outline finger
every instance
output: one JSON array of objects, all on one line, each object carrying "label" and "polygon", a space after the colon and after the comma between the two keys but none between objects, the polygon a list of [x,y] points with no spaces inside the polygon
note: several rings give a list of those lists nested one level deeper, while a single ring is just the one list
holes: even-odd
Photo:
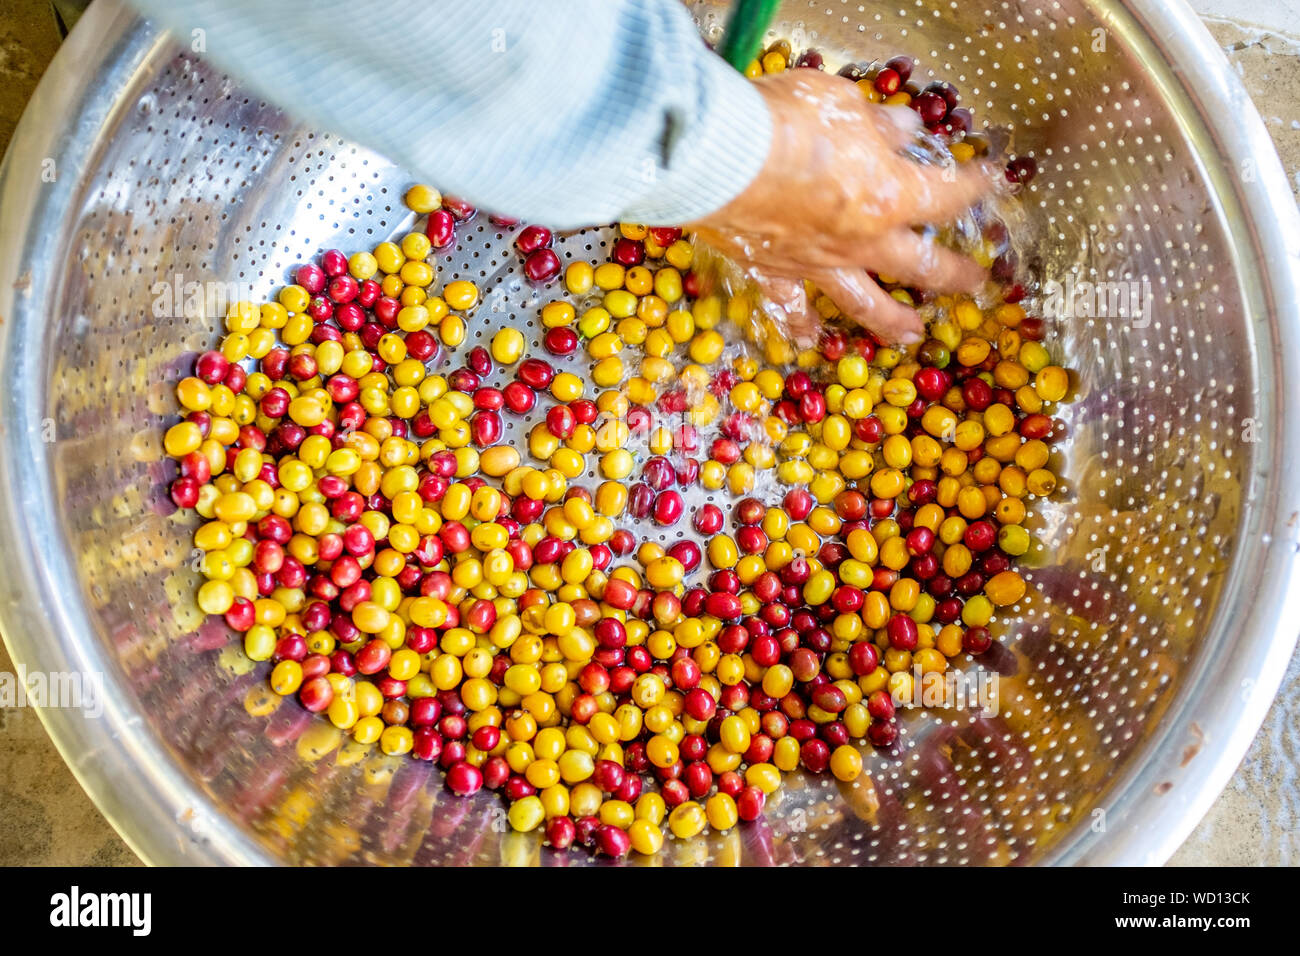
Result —
[{"label": "finger", "polygon": [[801,349],[815,345],[820,325],[819,317],[812,311],[802,280],[758,273],[756,280],[760,290],[764,297],[763,310],[779,324],[794,344]]},{"label": "finger", "polygon": [[861,247],[854,259],[877,273],[914,286],[936,292],[975,292],[988,278],[987,271],[970,258],[936,243],[933,239],[905,228],[892,232]]},{"label": "finger", "polygon": [[940,223],[949,221],[995,190],[996,182],[995,166],[985,163],[971,164],[960,167],[934,167],[903,161],[896,165],[896,171],[902,194],[910,198],[904,211],[908,224]]},{"label": "finger", "polygon": [[810,276],[811,280],[832,299],[842,312],[877,335],[883,341],[891,343],[913,344],[920,341],[924,326],[919,314],[891,297],[862,269],[838,269]]},{"label": "finger", "polygon": [[919,114],[910,107],[900,106],[881,106],[877,114],[885,120],[883,133],[886,139],[894,149],[903,149],[912,144],[916,135],[922,126]]}]

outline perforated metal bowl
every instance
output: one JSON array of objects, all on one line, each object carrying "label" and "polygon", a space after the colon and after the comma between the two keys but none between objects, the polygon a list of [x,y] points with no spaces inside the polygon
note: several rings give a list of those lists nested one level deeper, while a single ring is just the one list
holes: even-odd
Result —
[{"label": "perforated metal bowl", "polygon": [[[794,774],[762,822],[719,836],[670,843],[659,861],[735,863],[1158,863],[1167,858],[1223,786],[1260,723],[1289,657],[1300,612],[1300,386],[1296,320],[1300,219],[1262,124],[1210,38],[1185,6],[1154,0],[858,3],[787,2],[774,33],[823,51],[831,65],[905,52],[920,57],[920,75],[953,80],[984,122],[1014,125],[1013,149],[1037,155],[1042,172],[1025,196],[1024,272],[1038,282],[1150,280],[1152,309],[1144,320],[1067,317],[1055,323],[1052,346],[1079,374],[1056,498],[1035,504],[1032,591],[981,666],[1001,675],[1000,715],[988,718],[957,710],[907,714],[898,750],[868,757],[868,777],[851,786]],[[192,606],[188,519],[170,513],[158,437],[173,410],[169,386],[216,337],[220,315],[156,302],[190,282],[243,282],[264,296],[322,247],[366,248],[410,225],[399,198],[410,178],[378,156],[294,122],[157,34],[116,2],[100,0],[86,14],[41,84],[0,172],[0,370],[0,621],[15,660],[30,672],[103,672],[107,695],[102,716],[48,707],[41,716],[78,778],[135,850],[152,862],[582,862],[586,855],[542,852],[535,837],[508,834],[497,798],[453,799],[427,765],[334,749],[319,739],[323,725],[288,702],[266,718],[263,679]],[[479,220],[440,269],[476,279],[487,291],[473,334],[536,314],[506,237]],[[606,234],[590,230],[560,243],[565,259],[595,252]],[[697,11],[706,34],[718,30],[721,10],[705,3]]]}]

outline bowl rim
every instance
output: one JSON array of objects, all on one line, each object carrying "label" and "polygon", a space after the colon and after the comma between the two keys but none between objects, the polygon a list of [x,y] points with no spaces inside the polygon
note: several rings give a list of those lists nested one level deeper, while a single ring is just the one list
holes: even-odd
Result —
[{"label": "bowl rim", "polygon": [[[15,665],[29,673],[102,673],[103,714],[93,719],[78,709],[33,707],[74,777],[133,852],[149,865],[254,865],[274,862],[266,850],[243,829],[215,809],[209,797],[186,775],[175,755],[154,734],[138,732],[145,723],[133,707],[136,695],[100,647],[60,640],[57,635],[94,633],[87,611],[79,603],[62,601],[60,582],[76,580],[76,570],[66,553],[44,547],[46,528],[31,516],[58,515],[38,416],[45,359],[31,345],[43,320],[43,303],[58,301],[61,289],[51,263],[57,258],[52,239],[75,210],[82,178],[98,157],[85,146],[127,106],[118,94],[149,60],[170,56],[168,38],[121,0],[103,0],[90,5],[58,50],[26,108],[0,167],[0,247],[12,258],[0,270],[0,361],[6,362],[11,384],[0,400],[0,528],[10,545],[0,550],[0,629]],[[46,156],[56,159],[54,180],[33,189]],[[27,236],[29,223],[54,223]]]},{"label": "bowl rim", "polygon": [[[1267,714],[1293,652],[1300,601],[1300,483],[1288,480],[1300,470],[1300,323],[1282,320],[1300,312],[1300,212],[1266,127],[1225,56],[1184,0],[1085,0],[1144,62],[1166,98],[1208,184],[1243,284],[1261,389],[1260,410],[1269,430],[1244,491],[1238,549],[1254,548],[1251,560],[1238,559],[1227,579],[1206,641],[1231,648],[1232,655],[1203,653],[1168,709],[1109,792],[1103,828],[1077,825],[1041,859],[1048,864],[1162,864],[1184,841],[1228,782]],[[37,708],[41,721],[80,784],[133,851],[149,864],[267,864],[275,861],[265,847],[214,805],[156,735],[138,732],[144,722],[132,706],[136,697],[99,646],[57,637],[94,632],[86,608],[60,599],[60,582],[77,579],[68,554],[46,548],[40,516],[57,513],[38,416],[44,367],[37,343],[46,303],[59,301],[55,229],[30,230],[31,223],[65,223],[73,214],[82,176],[97,156],[86,147],[126,104],[114,95],[148,61],[170,55],[167,39],[120,0],[101,0],[90,7],[59,51],[31,99],[0,169],[0,359],[12,385],[0,394],[0,539],[10,543],[0,551],[0,629],[16,665],[30,672],[97,671],[104,673],[104,711],[96,720],[77,710]],[[30,188],[44,157],[58,158],[58,180]],[[1253,161],[1254,178],[1235,174]],[[1197,70],[1177,70],[1174,63],[1197,64]],[[1120,829],[1124,839],[1105,838]]]},{"label": "bowl rim", "polygon": [[[1260,383],[1260,411],[1270,435],[1257,445],[1254,466],[1243,484],[1237,543],[1239,558],[1225,581],[1206,639],[1209,645],[1232,644],[1232,656],[1203,651],[1141,751],[1112,786],[1102,828],[1089,827],[1072,844],[1051,849],[1042,861],[1049,864],[1163,865],[1189,836],[1229,782],[1266,718],[1296,647],[1300,589],[1300,484],[1291,480],[1300,461],[1300,388],[1293,378],[1300,358],[1300,325],[1293,321],[1300,286],[1300,211],[1280,159],[1257,108],[1205,24],[1184,0],[1085,0],[1092,7],[1106,6],[1107,26],[1120,34],[1172,103],[1179,131],[1195,146],[1191,153],[1210,190],[1218,221],[1224,226],[1237,275],[1242,279]],[[1119,826],[1134,832],[1131,841],[1103,840],[1103,834]],[[1173,64],[1197,64],[1197,70],[1177,69]],[[1253,560],[1241,559],[1256,544]]]}]

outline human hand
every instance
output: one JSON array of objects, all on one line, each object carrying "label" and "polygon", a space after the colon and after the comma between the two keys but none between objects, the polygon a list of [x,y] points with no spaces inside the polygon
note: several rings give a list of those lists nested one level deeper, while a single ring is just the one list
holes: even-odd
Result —
[{"label": "human hand", "polygon": [[734,260],[761,292],[785,313],[793,339],[805,345],[814,340],[820,320],[807,301],[801,280],[808,279],[835,301],[840,310],[890,344],[919,342],[924,325],[918,313],[890,296],[867,273],[885,275],[936,292],[974,291],[987,277],[985,271],[973,261],[915,232],[913,226],[949,221],[994,188],[995,167],[975,162],[954,170],[922,165],[901,154],[921,125],[918,116],[909,108],[880,106],[868,102],[850,80],[809,69],[797,69],[760,80],[756,85],[768,104],[773,122],[773,144],[764,166],[753,182],[730,203],[691,226],[703,240]]}]

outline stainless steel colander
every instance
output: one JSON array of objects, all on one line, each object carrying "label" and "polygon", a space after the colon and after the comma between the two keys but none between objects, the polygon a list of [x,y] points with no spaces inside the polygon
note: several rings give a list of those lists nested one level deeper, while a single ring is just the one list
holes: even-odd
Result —
[{"label": "stainless steel colander", "polygon": [[[1000,678],[997,716],[956,709],[907,714],[898,750],[868,756],[868,776],[851,785],[794,774],[761,822],[724,835],[668,843],[661,862],[887,864],[1162,863],[1222,789],[1264,716],[1290,655],[1300,614],[1300,334],[1300,218],[1262,123],[1209,36],[1183,4],[1148,0],[899,0],[893,3],[790,0],[773,33],[824,52],[831,66],[905,52],[920,58],[919,76],[953,80],[983,122],[1013,125],[1012,149],[1037,156],[1042,172],[1025,197],[1020,266],[1037,283],[1149,282],[1149,312],[1120,320],[1074,312],[1054,322],[1052,346],[1078,374],[1077,401],[1066,407],[1060,493],[1034,505],[1031,591],[981,667]],[[336,745],[325,726],[287,701],[275,711],[263,678],[193,606],[189,519],[170,513],[159,436],[173,411],[169,387],[216,337],[221,318],[186,283],[231,283],[262,297],[284,283],[289,269],[323,248],[365,249],[411,224],[400,198],[410,177],[376,154],[296,124],[137,19],[117,0],[99,0],[85,15],[42,82],[0,171],[0,623],[15,660],[30,673],[104,673],[104,714],[46,707],[41,717],[81,782],[134,849],[152,862],[578,863],[588,857],[541,852],[536,836],[509,834],[498,798],[454,799],[429,767]],[[487,290],[472,335],[535,316],[539,295],[521,282],[509,236],[477,220],[439,269],[476,280]],[[607,234],[592,229],[560,242],[562,256],[596,258]],[[720,30],[721,9],[697,5],[705,34]]]}]

